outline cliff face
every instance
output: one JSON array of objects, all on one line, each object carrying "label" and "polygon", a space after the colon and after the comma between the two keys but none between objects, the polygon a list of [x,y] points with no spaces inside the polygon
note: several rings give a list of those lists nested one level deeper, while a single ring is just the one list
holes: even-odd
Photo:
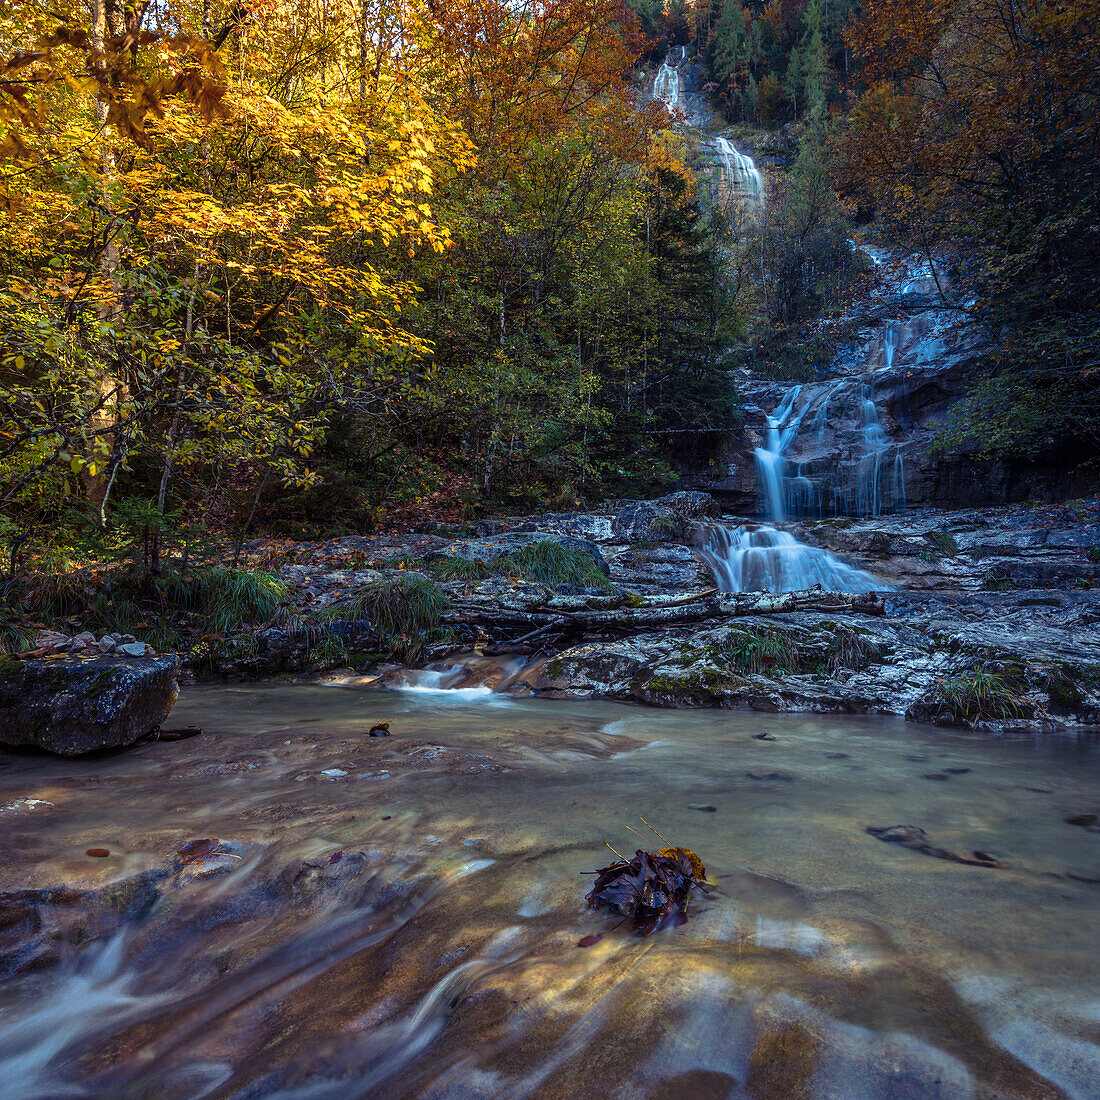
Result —
[{"label": "cliff face", "polygon": [[982,462],[970,454],[935,450],[933,441],[949,412],[973,383],[984,336],[968,324],[962,311],[944,307],[940,292],[945,276],[924,266],[869,249],[882,274],[877,287],[854,305],[845,321],[856,329],[856,338],[842,346],[819,380],[801,384],[769,381],[742,370],[738,384],[747,414],[742,429],[732,437],[721,462],[704,471],[685,471],[684,486],[714,493],[728,510],[780,519],[883,514],[914,507],[956,507],[1011,503],[1029,499],[1060,499],[1087,491],[1086,477],[1074,471],[1076,455],[1052,451],[1035,463]]}]

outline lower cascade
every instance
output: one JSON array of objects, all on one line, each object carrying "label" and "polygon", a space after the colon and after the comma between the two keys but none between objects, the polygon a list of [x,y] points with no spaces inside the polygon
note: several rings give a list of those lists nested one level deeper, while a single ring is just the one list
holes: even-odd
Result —
[{"label": "lower cascade", "polygon": [[824,550],[800,543],[790,534],[771,526],[743,526],[729,527],[714,525],[708,527],[700,553],[715,575],[720,591],[733,593],[759,591],[778,593],[804,590],[818,585],[829,591],[856,593],[875,591],[886,586],[870,574],[843,563]]}]

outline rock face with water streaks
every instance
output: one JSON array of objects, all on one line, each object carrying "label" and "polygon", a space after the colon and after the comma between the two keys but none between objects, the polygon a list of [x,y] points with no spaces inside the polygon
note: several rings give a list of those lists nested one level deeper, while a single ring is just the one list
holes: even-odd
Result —
[{"label": "rock face with water streaks", "polygon": [[770,381],[743,370],[737,387],[745,413],[744,426],[729,439],[724,461],[714,470],[685,471],[685,484],[715,493],[729,510],[776,520],[890,514],[914,507],[955,507],[1002,504],[1030,499],[1063,499],[1088,492],[1092,481],[1080,454],[1061,453],[1055,443],[1035,460],[985,461],[975,451],[934,445],[954,406],[968,393],[987,342],[983,333],[967,326],[952,304],[949,280],[922,261],[892,255],[869,246],[865,251],[878,279],[837,323],[829,322],[821,334],[839,342],[833,360],[816,364],[812,381]]},{"label": "rock face with water streaks", "polygon": [[119,660],[115,658],[7,661],[0,667],[0,742],[7,745],[37,747],[62,756],[77,756],[104,749],[122,748],[155,731],[167,717],[177,698],[179,660],[174,654],[154,658]]}]

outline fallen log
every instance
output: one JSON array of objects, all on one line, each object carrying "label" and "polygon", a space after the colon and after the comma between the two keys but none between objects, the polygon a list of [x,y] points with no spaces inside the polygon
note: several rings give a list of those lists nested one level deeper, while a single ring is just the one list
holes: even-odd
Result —
[{"label": "fallen log", "polygon": [[529,610],[503,609],[489,602],[457,601],[444,617],[446,622],[471,624],[502,632],[519,627],[528,628],[519,638],[498,640],[521,644],[556,631],[571,638],[584,637],[596,631],[620,634],[635,634],[726,618],[811,611],[863,614],[880,616],[885,613],[884,599],[873,593],[850,594],[811,589],[806,591],[776,594],[764,592],[750,593],[717,593],[711,590],[682,599],[633,607],[621,606],[610,609],[547,610],[544,605],[533,603]]}]

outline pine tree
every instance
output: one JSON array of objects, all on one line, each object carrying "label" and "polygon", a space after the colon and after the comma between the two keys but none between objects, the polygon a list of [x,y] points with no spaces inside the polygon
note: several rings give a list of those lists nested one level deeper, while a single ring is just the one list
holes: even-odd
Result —
[{"label": "pine tree", "polygon": [[828,98],[829,84],[829,73],[827,53],[822,32],[822,13],[819,0],[811,0],[804,13],[803,19],[805,30],[800,47],[802,75],[803,111],[806,118],[812,118],[819,108],[823,112]]},{"label": "pine tree", "polygon": [[738,69],[748,59],[748,43],[740,0],[726,0],[715,34],[715,38],[712,50],[712,71],[717,81],[734,83]]}]

